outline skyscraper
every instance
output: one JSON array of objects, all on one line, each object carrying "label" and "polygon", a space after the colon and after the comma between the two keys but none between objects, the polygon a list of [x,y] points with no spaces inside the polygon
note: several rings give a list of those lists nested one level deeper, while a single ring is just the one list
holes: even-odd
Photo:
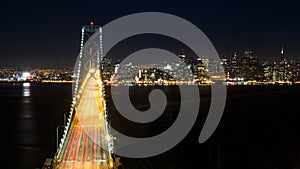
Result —
[{"label": "skyscraper", "polygon": [[249,49],[246,49],[244,53],[244,55],[242,59],[241,58],[240,70],[241,76],[245,78],[247,80],[258,80],[260,76],[259,71],[259,65],[258,58],[253,56],[253,52]]},{"label": "skyscraper", "polygon": [[102,77],[104,81],[109,81],[112,74],[112,70],[111,59],[105,56],[102,58],[101,67],[102,65],[102,70],[103,72],[102,73],[103,77]]},{"label": "skyscraper", "polygon": [[230,73],[230,67],[229,66],[228,59],[225,55],[221,55],[221,64],[223,67],[226,78],[227,79],[228,79],[230,75],[229,71]]},{"label": "skyscraper", "polygon": [[233,78],[240,77],[239,70],[239,64],[237,54],[238,53],[234,52],[234,55],[231,60],[230,65],[230,69],[231,69],[230,73],[230,77]]},{"label": "skyscraper", "polygon": [[287,73],[286,68],[287,62],[285,58],[283,44],[281,50],[280,54],[279,69],[278,73],[279,75],[279,80],[281,81],[285,81],[287,80],[286,71]]},{"label": "skyscraper", "polygon": [[186,55],[184,49],[181,49],[178,55],[179,58],[184,62],[186,62],[186,58],[187,60]]}]

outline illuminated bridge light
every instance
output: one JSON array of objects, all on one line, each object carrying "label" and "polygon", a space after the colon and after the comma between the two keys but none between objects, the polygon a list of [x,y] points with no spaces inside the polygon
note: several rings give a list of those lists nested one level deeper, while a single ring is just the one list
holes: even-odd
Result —
[{"label": "illuminated bridge light", "polygon": [[[95,37],[94,35],[90,38],[96,38],[95,42],[97,42],[96,47],[94,47],[95,43],[90,43],[84,39],[89,31],[98,30],[98,28],[92,22],[87,27],[83,27],[82,30],[79,55],[76,62],[77,64],[74,69],[74,83],[72,94],[72,102],[70,106],[70,114],[61,140],[55,158],[54,158],[57,163],[55,169],[74,168],[90,168],[107,169],[113,166],[111,154],[113,151],[113,143],[114,137],[109,134],[107,116],[106,101],[104,97],[105,84],[101,80],[102,73],[100,68],[100,61],[103,57],[102,38],[102,29],[100,28]],[[92,139],[96,138],[106,138],[100,141]],[[92,54],[88,49],[92,48]],[[88,64],[90,68],[86,68]]]},{"label": "illuminated bridge light", "polygon": [[[67,126],[70,126],[70,128],[66,127],[63,137],[60,144],[59,149],[60,149],[57,154],[60,158],[57,158],[57,161],[60,161],[58,168],[92,168],[92,166],[102,166],[99,168],[110,169],[111,155],[113,151],[113,143],[114,137],[108,133],[108,123],[104,117],[107,117],[105,100],[103,96],[102,90],[93,90],[94,86],[99,84],[99,76],[91,76],[91,78],[84,83],[84,88],[81,93],[82,97],[79,100],[77,106],[75,100],[72,106],[76,106],[77,111],[71,124],[71,118],[68,118]],[[96,142],[90,138],[100,137],[104,135],[106,139],[102,146],[106,146],[107,151],[101,151],[102,147],[96,145],[95,149],[87,148],[87,145],[92,145]],[[96,153],[101,153],[97,156],[91,156]],[[99,118],[91,118],[95,116],[101,116]],[[79,153],[79,148],[83,152]],[[97,101],[99,98],[101,102]],[[94,131],[99,131],[98,133]],[[94,134],[96,135],[89,135]]]}]

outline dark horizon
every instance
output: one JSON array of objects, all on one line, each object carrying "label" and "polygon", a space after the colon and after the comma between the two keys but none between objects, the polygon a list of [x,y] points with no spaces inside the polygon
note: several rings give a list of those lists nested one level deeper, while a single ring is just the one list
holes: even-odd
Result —
[{"label": "dark horizon", "polygon": [[205,33],[214,45],[220,55],[232,56],[234,52],[240,54],[246,49],[251,49],[255,55],[262,61],[267,60],[279,60],[281,47],[284,44],[286,57],[290,59],[300,60],[300,48],[296,45],[300,44],[299,31],[300,7],[296,1],[289,0],[284,2],[262,1],[228,1],[224,2],[206,1],[196,2],[190,1],[152,1],[140,2],[135,0],[124,2],[106,2],[94,1],[87,4],[83,1],[67,2],[52,1],[44,2],[35,1],[15,2],[5,2],[1,5],[0,15],[2,39],[0,43],[0,67],[23,67],[28,68],[47,67],[60,68],[73,66],[79,53],[80,45],[80,41],[81,27],[92,21],[97,25],[103,25],[120,17],[133,13],[150,11],[163,12],[179,16],[189,21],[197,26]]}]

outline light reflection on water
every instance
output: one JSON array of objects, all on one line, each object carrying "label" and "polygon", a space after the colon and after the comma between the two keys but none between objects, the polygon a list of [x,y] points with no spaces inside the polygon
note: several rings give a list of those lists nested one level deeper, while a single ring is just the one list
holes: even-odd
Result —
[{"label": "light reflection on water", "polygon": [[25,118],[31,118],[32,116],[31,99],[30,95],[31,97],[30,83],[23,83],[23,96],[22,103],[23,101],[22,106],[22,117]]},{"label": "light reflection on water", "polygon": [[30,95],[30,83],[23,83],[23,96],[25,97],[29,97]]}]

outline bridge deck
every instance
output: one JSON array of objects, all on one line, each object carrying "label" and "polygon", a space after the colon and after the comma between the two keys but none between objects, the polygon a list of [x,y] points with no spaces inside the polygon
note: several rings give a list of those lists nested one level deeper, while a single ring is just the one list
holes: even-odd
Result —
[{"label": "bridge deck", "polygon": [[101,90],[98,88],[102,86],[98,84],[100,80],[92,76],[87,82],[85,88],[82,92],[82,95],[79,103],[73,120],[71,126],[70,130],[67,136],[67,143],[64,152],[63,158],[59,166],[60,169],[72,168],[73,169],[102,169],[109,168],[109,160],[108,147],[108,132],[106,128],[106,124],[104,110],[103,99],[100,94]]}]

